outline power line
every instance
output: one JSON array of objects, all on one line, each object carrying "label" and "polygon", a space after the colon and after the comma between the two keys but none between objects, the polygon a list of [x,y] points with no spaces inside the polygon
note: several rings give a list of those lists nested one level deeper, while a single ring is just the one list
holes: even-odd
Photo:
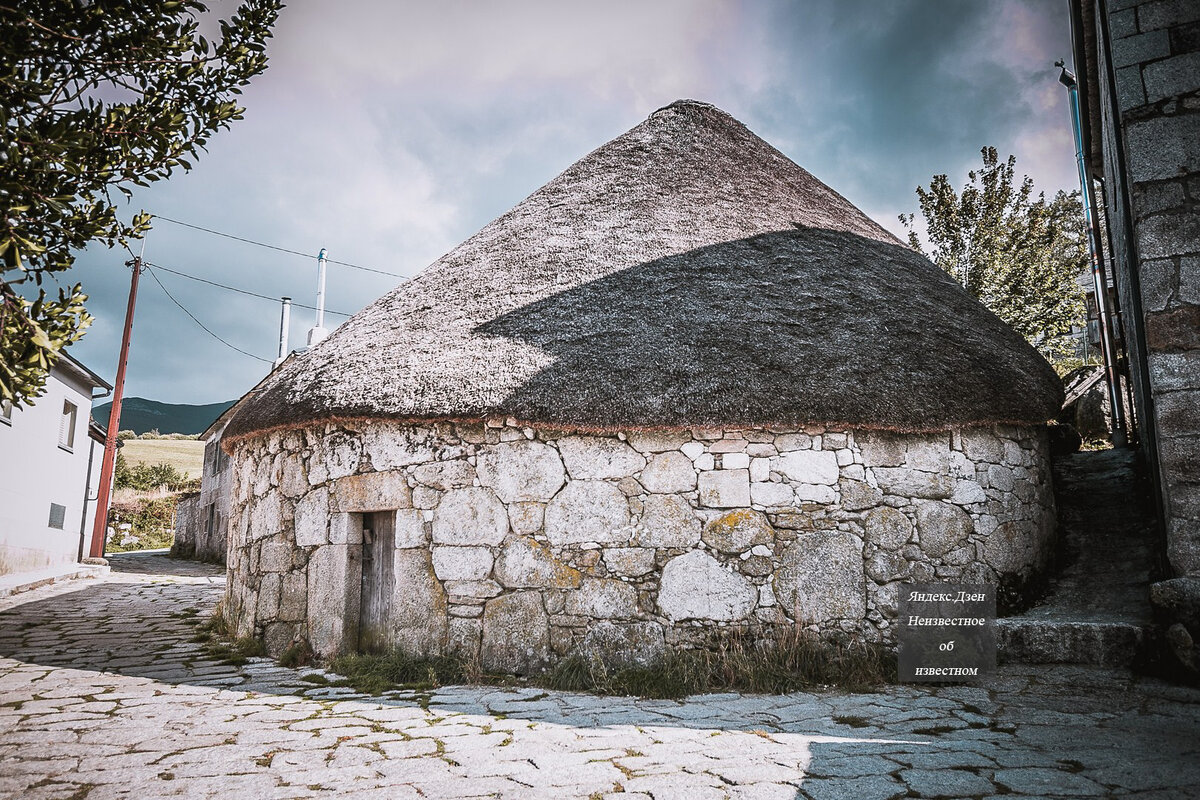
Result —
[{"label": "power line", "polygon": [[171,294],[161,282],[148,262],[141,262],[147,271],[168,297],[178,307],[200,327],[211,336],[228,347],[240,353],[265,363],[273,363],[268,359],[262,358],[238,347],[225,340],[207,327],[176,299]]},{"label": "power line", "polygon": [[[186,273],[152,262],[144,261],[145,264],[172,274],[234,292],[274,302],[278,302],[280,298],[273,297],[223,284]],[[326,309],[325,313],[346,317],[353,316],[348,313]],[[293,301],[292,305],[316,311],[316,307]]]},{"label": "power line", "polygon": [[[314,258],[313,254],[269,244],[166,217],[155,213],[152,217],[178,225],[229,239],[311,259]],[[406,279],[406,276],[396,273],[332,259],[326,259],[327,263],[335,264],[351,268],[397,278]]]}]

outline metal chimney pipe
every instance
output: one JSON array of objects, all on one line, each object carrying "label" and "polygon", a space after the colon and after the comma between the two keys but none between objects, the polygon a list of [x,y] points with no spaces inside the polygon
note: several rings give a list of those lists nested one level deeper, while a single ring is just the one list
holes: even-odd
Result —
[{"label": "metal chimney pipe", "polygon": [[277,367],[284,361],[288,354],[288,342],[290,319],[291,298],[286,296],[281,298],[281,315],[278,354],[276,359],[273,364],[273,368]]},{"label": "metal chimney pipe", "polygon": [[322,248],[318,255],[318,286],[316,316],[315,326],[309,331],[307,343],[309,347],[313,346],[323,340],[328,335],[328,331],[323,327],[324,314],[326,279],[326,249]]},{"label": "metal chimney pipe", "polygon": [[1125,417],[1120,392],[1115,349],[1112,336],[1110,302],[1103,260],[1099,221],[1094,212],[1091,180],[1083,140],[1083,127],[1078,94],[1078,87],[1075,75],[1066,69],[1064,60],[1055,63],[1061,70],[1059,81],[1067,88],[1072,119],[1077,165],[1081,189],[1081,197],[1088,234],[1088,243],[1092,266],[1091,270],[1097,305],[1101,346],[1112,409],[1113,434],[1112,438],[1114,446],[1123,447],[1127,441]]}]

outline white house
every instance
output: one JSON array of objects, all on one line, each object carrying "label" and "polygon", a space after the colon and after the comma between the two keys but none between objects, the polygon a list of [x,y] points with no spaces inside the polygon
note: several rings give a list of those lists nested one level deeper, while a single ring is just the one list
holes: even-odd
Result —
[{"label": "white house", "polygon": [[47,378],[45,393],[25,408],[15,408],[7,402],[0,402],[0,575],[28,573],[78,562],[88,552],[104,445],[104,430],[90,419],[93,399],[108,395],[113,387],[70,355],[62,354]]}]

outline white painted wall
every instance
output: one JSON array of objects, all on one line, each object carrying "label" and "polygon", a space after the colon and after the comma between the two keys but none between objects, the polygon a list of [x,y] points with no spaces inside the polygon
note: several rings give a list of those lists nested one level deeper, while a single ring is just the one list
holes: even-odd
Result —
[{"label": "white painted wall", "polygon": [[[95,498],[104,446],[93,441],[88,434],[94,379],[84,370],[62,358],[47,378],[46,391],[32,406],[11,410],[11,420],[0,419],[0,575],[33,571],[78,560],[81,526],[84,531],[84,555],[88,555],[95,504],[88,503],[86,521],[83,517],[89,456],[93,456],[91,482],[86,495]],[[65,400],[75,404],[77,411],[72,449],[60,447],[60,425]],[[51,527],[49,523],[52,503],[66,507],[62,530]]]}]

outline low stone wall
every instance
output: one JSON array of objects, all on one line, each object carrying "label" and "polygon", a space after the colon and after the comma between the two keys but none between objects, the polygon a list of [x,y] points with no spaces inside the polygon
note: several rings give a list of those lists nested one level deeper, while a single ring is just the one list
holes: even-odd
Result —
[{"label": "low stone wall", "polygon": [[226,518],[222,508],[228,505],[228,494],[222,497],[219,491],[212,493],[207,492],[182,495],[178,502],[175,515],[175,533],[171,551],[172,557],[192,559],[217,564],[226,564]]},{"label": "low stone wall", "polygon": [[170,553],[173,558],[192,558],[196,557],[197,542],[203,533],[203,525],[201,511],[201,496],[199,492],[180,495],[175,508],[174,535]]},{"label": "low stone wall", "polygon": [[358,648],[364,513],[386,512],[395,532],[387,639],[415,655],[451,651],[479,656],[487,669],[531,671],[572,652],[597,653],[614,662],[646,661],[668,646],[696,646],[718,628],[790,625],[890,642],[900,583],[914,581],[985,582],[1028,578],[1047,563],[1055,526],[1045,429],[998,426],[919,436],[822,429],[632,431],[604,437],[520,427],[512,420],[414,426],[383,421],[282,432],[237,443],[234,452],[227,616],[239,635],[262,636],[273,654],[304,638],[321,656]]}]

